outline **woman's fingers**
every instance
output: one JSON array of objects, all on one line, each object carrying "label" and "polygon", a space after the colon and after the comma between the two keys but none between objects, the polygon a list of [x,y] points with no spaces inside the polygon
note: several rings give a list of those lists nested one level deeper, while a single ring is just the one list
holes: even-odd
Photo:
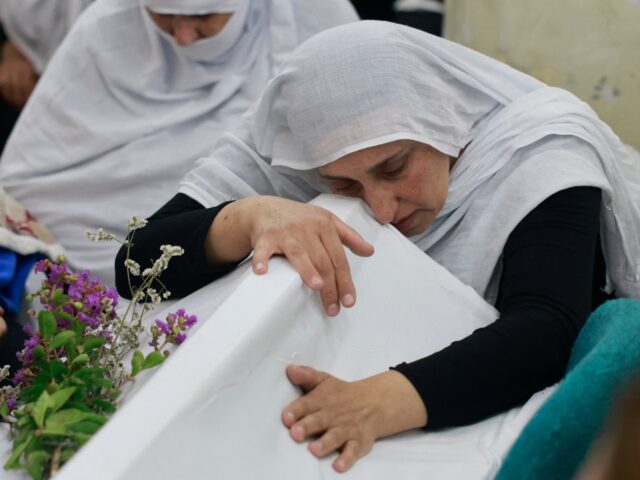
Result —
[{"label": "woman's fingers", "polygon": [[336,303],[330,307],[325,302],[325,308],[328,312],[331,307],[335,308],[335,314],[338,313],[340,304],[346,307],[352,307],[355,303],[356,297],[356,293],[351,274],[349,263],[343,247],[342,243],[338,237],[334,235],[330,236],[325,235],[323,238],[323,244],[331,260],[331,269],[336,289]]},{"label": "woman's fingers", "polygon": [[336,217],[334,217],[334,222],[341,242],[352,251],[355,255],[367,257],[370,256],[374,253],[374,247],[369,243],[355,230],[340,220]]},{"label": "woman's fingers", "polygon": [[340,455],[333,463],[334,469],[339,472],[344,472],[353,466],[358,458],[366,454],[370,450],[371,446],[365,451],[360,451],[360,447],[358,442],[354,440],[348,440],[345,444]]},{"label": "woman's fingers", "polygon": [[[315,388],[331,376],[327,373],[307,366],[289,364],[286,369],[286,375],[291,383],[302,388],[304,392],[309,392]],[[299,401],[300,400],[295,400],[291,405]]]},{"label": "woman's fingers", "polygon": [[344,245],[358,255],[367,256],[373,254],[373,247],[368,243],[354,230],[325,209],[275,197],[257,197],[250,202],[255,208],[247,210],[249,219],[251,244],[254,251],[253,268],[256,274],[267,273],[269,259],[274,255],[285,255],[308,287],[319,291],[325,311],[330,317],[339,314],[341,306],[350,307],[355,304],[356,294]]}]

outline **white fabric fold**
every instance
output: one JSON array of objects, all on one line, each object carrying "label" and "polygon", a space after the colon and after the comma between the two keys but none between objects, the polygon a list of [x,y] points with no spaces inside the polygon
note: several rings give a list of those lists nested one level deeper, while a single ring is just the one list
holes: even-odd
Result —
[{"label": "white fabric fold", "polygon": [[[84,231],[101,227],[123,237],[130,215],[150,216],[177,192],[179,180],[191,169],[197,158],[207,154],[221,133],[237,124],[242,115],[256,100],[281,63],[303,40],[324,29],[358,19],[348,0],[325,0],[321,3],[302,0],[239,0],[233,4],[239,7],[220,34],[184,47],[160,34],[141,0],[109,0],[98,2],[82,16],[50,65],[21,116],[0,160],[0,182],[11,195],[33,212],[65,248],[70,262],[77,268],[88,268],[107,282],[113,282],[113,262],[118,246],[114,243],[89,243]],[[172,3],[189,6],[189,1]]]},{"label": "white fabric fold", "polygon": [[585,103],[563,90],[552,87],[470,49],[410,28],[383,22],[362,22],[321,33],[299,47],[267,88],[255,110],[238,131],[220,141],[216,150],[185,178],[180,190],[209,206],[247,192],[281,194],[306,202],[321,190],[313,170],[359,149],[402,139],[418,140],[458,159],[451,173],[448,197],[444,207],[427,232],[412,238],[414,243],[490,301],[494,299],[499,277],[502,246],[519,221],[550,195],[573,186],[593,186],[603,189],[601,234],[610,288],[620,296],[640,298],[640,154],[622,143]]}]

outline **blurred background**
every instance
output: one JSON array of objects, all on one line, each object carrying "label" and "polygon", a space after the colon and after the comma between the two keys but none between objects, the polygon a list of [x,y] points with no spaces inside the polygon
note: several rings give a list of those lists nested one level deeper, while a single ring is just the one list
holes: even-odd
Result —
[{"label": "blurred background", "polygon": [[391,20],[416,27],[458,42],[504,62],[549,84],[567,89],[591,105],[603,120],[608,123],[624,142],[640,150],[640,0],[518,0],[448,0],[444,2],[432,0],[353,0],[354,4],[363,18]]}]

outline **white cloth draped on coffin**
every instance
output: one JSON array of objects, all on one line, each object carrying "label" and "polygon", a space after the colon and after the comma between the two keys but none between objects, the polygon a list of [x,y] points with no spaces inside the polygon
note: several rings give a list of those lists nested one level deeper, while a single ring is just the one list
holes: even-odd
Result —
[{"label": "white cloth draped on coffin", "polygon": [[[238,9],[218,35],[181,47],[155,26],[141,0],[104,0],[93,4],[76,24],[47,70],[22,114],[0,160],[0,182],[7,191],[36,215],[66,249],[69,259],[76,268],[88,268],[111,284],[113,280],[113,262],[118,245],[113,243],[90,244],[85,237],[85,230],[101,227],[123,236],[131,214],[149,216],[176,193],[179,181],[199,157],[206,154],[223,130],[234,127],[241,115],[257,98],[280,64],[300,42],[321,30],[358,19],[348,0],[325,0],[321,2],[302,0],[243,0],[235,2]],[[187,12],[190,6],[203,4],[200,0],[178,2],[165,0],[166,5],[182,5]],[[217,3],[228,5],[228,0],[212,0],[208,3],[214,11]],[[229,31],[238,33],[230,41]]]},{"label": "white cloth draped on coffin", "polygon": [[491,302],[495,297],[500,271],[500,256],[507,237],[522,218],[553,193],[574,186],[596,186],[603,190],[602,227],[601,234],[610,288],[620,296],[640,298],[640,154],[624,145],[587,105],[566,91],[554,88],[470,49],[411,28],[383,22],[359,22],[319,34],[301,46],[269,85],[256,108],[237,132],[220,140],[215,150],[183,182],[180,190],[207,206],[254,193],[277,194],[306,201],[322,190],[313,170],[354,151],[403,138],[423,142],[459,159],[451,172],[447,203],[426,233],[411,238],[420,248]]},{"label": "white cloth draped on coffin", "polygon": [[[326,195],[313,202],[328,209],[366,235],[377,249],[371,258],[361,258],[347,252],[359,294],[358,304],[333,318],[326,317],[317,293],[307,288],[290,265],[283,259],[273,259],[267,276],[254,275],[248,262],[231,274],[164,309],[169,313],[182,306],[201,319],[186,340],[152,376],[141,377],[114,417],[58,474],[59,480],[90,477],[96,480],[207,478],[236,479],[326,479],[431,478],[446,480],[491,478],[523,426],[548,396],[549,390],[538,393],[523,406],[470,426],[427,434],[417,430],[376,442],[371,452],[344,475],[336,472],[330,467],[335,455],[319,461],[304,445],[295,443],[281,422],[281,410],[300,393],[285,377],[285,366],[292,362],[311,365],[352,381],[384,370],[400,361],[416,359],[440,349],[493,321],[498,313],[470,289],[434,262],[392,227],[379,225],[359,200]],[[159,311],[149,319],[165,317]]]},{"label": "white cloth draped on coffin", "polygon": [[94,0],[1,0],[0,5],[0,21],[8,37],[30,61],[37,73],[42,74],[47,64],[75,21],[80,15]]}]

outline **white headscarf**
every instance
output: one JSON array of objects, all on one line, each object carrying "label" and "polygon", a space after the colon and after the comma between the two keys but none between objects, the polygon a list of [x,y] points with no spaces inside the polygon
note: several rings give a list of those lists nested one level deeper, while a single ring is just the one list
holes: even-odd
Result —
[{"label": "white headscarf", "polygon": [[199,15],[215,13],[233,13],[239,10],[242,3],[247,3],[243,0],[150,0],[143,0],[143,4],[149,9],[155,13],[164,14],[193,15]]},{"label": "white headscarf", "polygon": [[312,170],[360,149],[406,138],[428,144],[449,155],[456,156],[466,147],[451,173],[447,202],[430,228],[412,241],[490,301],[495,300],[502,250],[510,233],[526,215],[551,194],[575,186],[593,186],[603,189],[602,237],[610,284],[618,295],[640,298],[640,154],[625,146],[588,106],[564,90],[550,87],[503,64],[461,46],[410,28],[381,22],[362,22],[330,30],[313,38],[299,48],[267,88],[252,117],[247,119],[243,132],[221,139],[215,152],[187,176],[180,189],[207,206],[252,192],[282,195],[305,201],[322,190]]},{"label": "white headscarf", "polygon": [[82,12],[94,0],[1,0],[0,5],[0,21],[8,37],[30,61],[37,73],[41,74],[55,51],[62,41],[74,22]]},{"label": "white headscarf", "polygon": [[[258,97],[283,60],[305,39],[324,29],[358,19],[348,0],[239,0],[233,4],[238,8],[219,34],[183,47],[158,29],[141,0],[98,0],[77,22],[37,86],[5,148],[0,165],[0,181],[7,191],[32,211],[66,249],[73,265],[91,269],[107,281],[112,281],[116,244],[90,244],[84,236],[85,229],[104,228],[123,236],[132,213],[148,217],[174,195],[180,180],[192,167],[196,159],[206,154],[224,130],[235,126],[242,114]],[[187,12],[203,1],[175,0],[164,5],[184,5]],[[206,3],[213,12],[228,0],[211,0]]]}]

